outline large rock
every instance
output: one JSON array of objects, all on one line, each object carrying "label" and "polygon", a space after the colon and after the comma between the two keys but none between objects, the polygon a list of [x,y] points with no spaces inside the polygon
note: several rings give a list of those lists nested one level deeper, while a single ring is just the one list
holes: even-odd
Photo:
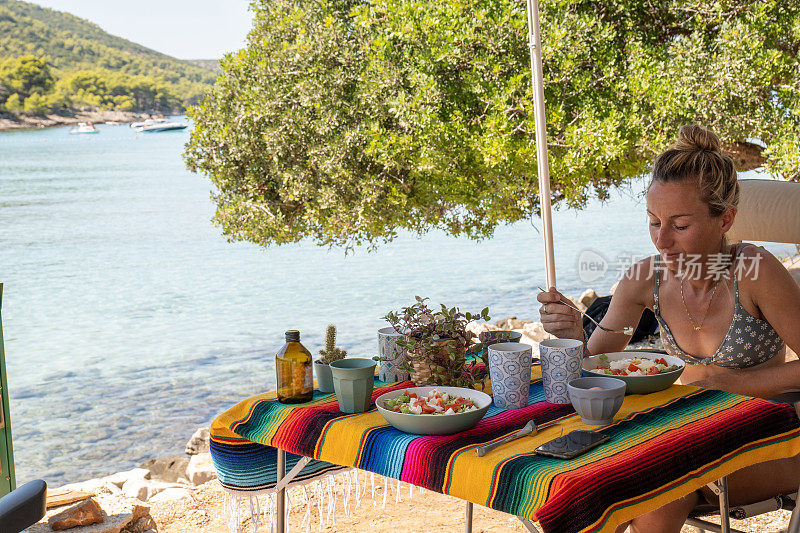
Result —
[{"label": "large rock", "polygon": [[126,497],[138,499],[142,501],[149,501],[156,495],[163,491],[175,488],[185,488],[185,486],[178,484],[158,481],[135,479],[130,479],[122,486],[122,492]]},{"label": "large rock", "polygon": [[150,479],[154,479],[167,482],[175,482],[181,480],[187,480],[186,471],[189,461],[189,457],[165,457],[167,458],[153,459],[149,460],[141,465],[141,468],[149,470],[150,474]]},{"label": "large rock", "polygon": [[597,293],[592,289],[588,289],[584,291],[578,300],[584,310],[586,310],[598,297]]},{"label": "large rock", "polygon": [[100,479],[105,482],[111,483],[121,488],[124,484],[130,480],[144,480],[150,478],[150,471],[145,468],[137,468],[126,471],[118,472]]},{"label": "large rock", "polygon": [[209,443],[210,431],[208,427],[198,428],[186,444],[185,453],[189,455],[195,455],[201,453],[206,453],[210,451]]},{"label": "large rock", "polygon": [[467,324],[466,329],[468,332],[472,333],[474,337],[480,337],[480,334],[489,331],[493,331],[501,329],[492,324],[488,323],[480,323],[476,321],[472,321]]},{"label": "large rock", "polygon": [[[143,518],[149,517],[150,506],[136,499],[127,498],[121,495],[104,494],[96,497],[95,499],[102,510],[103,522],[85,526],[80,526],[70,529],[70,533],[119,533],[124,530],[126,531]],[[61,512],[63,508],[48,511],[43,520],[27,529],[27,533],[51,533],[52,531],[48,523],[49,518]]]},{"label": "large rock", "polygon": [[192,456],[187,467],[186,474],[190,483],[196,486],[204,483],[212,479],[216,478],[216,472],[211,457],[210,453],[201,453]]},{"label": "large rock", "polygon": [[69,484],[59,488],[62,490],[69,490],[92,493],[97,495],[106,494],[119,494],[121,491],[120,487],[103,479],[93,479]]},{"label": "large rock", "polygon": [[134,498],[143,501],[147,501],[149,496],[149,484],[148,480],[142,479],[130,479],[124,483],[122,487],[122,494],[129,498]]},{"label": "large rock", "polygon": [[528,338],[536,342],[537,344],[544,340],[553,338],[554,337],[545,331],[541,322],[531,322],[526,324],[521,330],[523,336]]},{"label": "large rock", "polygon": [[800,255],[794,255],[784,259],[781,261],[784,266],[789,272],[793,279],[800,285]]},{"label": "large rock", "polygon": [[516,316],[512,316],[504,319],[498,320],[495,324],[499,330],[515,330],[522,329],[530,321],[519,320]]},{"label": "large rock", "polygon": [[151,497],[149,501],[153,503],[159,503],[173,501],[192,499],[191,493],[185,488],[172,487],[174,488],[168,488]]},{"label": "large rock", "polygon": [[148,514],[127,525],[122,533],[157,533],[157,525],[154,519]]},{"label": "large rock", "polygon": [[69,529],[78,526],[85,526],[102,522],[104,520],[101,507],[93,498],[88,498],[63,510],[52,516],[48,520],[48,524],[53,531]]}]

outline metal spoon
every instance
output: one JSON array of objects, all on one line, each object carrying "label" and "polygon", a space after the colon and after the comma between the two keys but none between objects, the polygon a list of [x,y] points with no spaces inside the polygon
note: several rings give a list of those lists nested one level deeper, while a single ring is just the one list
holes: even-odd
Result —
[{"label": "metal spoon", "polygon": [[537,433],[537,426],[534,420],[530,420],[523,428],[516,432],[496,442],[480,446],[476,450],[478,456],[481,457],[487,453],[502,445],[521,437]]},{"label": "metal spoon", "polygon": [[[583,311],[579,309],[570,302],[561,299],[560,303],[565,305],[577,311],[587,318],[599,328],[604,331],[611,333],[615,333],[629,335],[633,335],[635,328],[630,326],[625,327],[620,329],[613,329],[605,327],[601,325],[594,319]],[[548,292],[541,288],[537,286],[538,289],[543,292]]]}]

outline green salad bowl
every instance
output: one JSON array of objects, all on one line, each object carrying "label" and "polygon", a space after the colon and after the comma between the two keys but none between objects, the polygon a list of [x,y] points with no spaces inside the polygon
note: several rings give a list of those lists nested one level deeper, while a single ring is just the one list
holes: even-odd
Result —
[{"label": "green salad bowl", "polygon": [[[469,429],[476,425],[483,417],[491,405],[492,399],[489,395],[473,389],[457,387],[437,386],[425,386],[423,387],[411,387],[388,392],[378,397],[375,403],[378,410],[388,423],[403,432],[422,435],[448,435]],[[447,393],[452,396],[458,396],[472,400],[476,410],[463,413],[449,414],[407,414],[397,412],[387,406],[386,401],[400,396],[406,391],[415,393],[419,396],[427,396],[434,388],[441,393]]]},{"label": "green salad bowl", "polygon": [[671,386],[681,376],[686,364],[679,358],[656,352],[634,351],[626,351],[624,352],[611,352],[603,354],[611,361],[618,361],[628,359],[639,359],[643,358],[653,360],[660,357],[667,361],[668,366],[677,365],[677,369],[672,371],[653,375],[634,376],[612,375],[605,374],[602,370],[596,368],[600,362],[600,354],[583,359],[583,375],[587,377],[593,376],[612,377],[624,381],[627,387],[626,394],[647,394],[663,390]]}]

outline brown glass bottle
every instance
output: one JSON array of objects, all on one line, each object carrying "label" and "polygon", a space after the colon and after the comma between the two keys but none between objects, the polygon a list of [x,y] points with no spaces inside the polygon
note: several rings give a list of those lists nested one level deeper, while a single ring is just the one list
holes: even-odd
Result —
[{"label": "brown glass bottle", "polygon": [[279,401],[283,403],[299,403],[309,401],[313,398],[313,370],[311,353],[300,343],[300,333],[296,330],[290,330],[285,332],[286,343],[276,355],[277,393]]}]

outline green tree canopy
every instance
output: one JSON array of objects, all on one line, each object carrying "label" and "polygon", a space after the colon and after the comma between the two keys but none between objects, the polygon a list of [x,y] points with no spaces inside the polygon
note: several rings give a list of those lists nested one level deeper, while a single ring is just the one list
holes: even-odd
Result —
[{"label": "green tree canopy", "polygon": [[55,80],[45,59],[27,55],[25,56],[20,56],[14,59],[6,61],[0,70],[0,74],[4,81],[4,85],[12,91],[22,95],[26,97],[35,92],[43,93],[49,91],[52,87]]},{"label": "green tree canopy", "polygon": [[[525,3],[518,0],[392,0],[265,0],[254,3],[256,18],[245,49],[226,57],[214,89],[191,112],[196,125],[185,155],[190,169],[207,174],[216,187],[216,220],[230,238],[267,245],[294,242],[307,237],[322,245],[350,245],[391,240],[401,228],[421,233],[436,228],[473,238],[488,237],[497,225],[527,218],[538,209],[534,124]],[[696,122],[711,127],[745,166],[765,164],[770,170],[794,179],[800,171],[800,98],[800,77],[797,58],[800,47],[800,7],[786,1],[676,0],[652,3],[639,0],[591,1],[543,0],[541,8],[545,92],[553,199],[574,207],[583,206],[591,189],[602,198],[609,188],[646,171],[653,156],[673,140],[680,125]],[[752,142],[755,137],[767,145],[764,150]]]},{"label": "green tree canopy", "polygon": [[[138,110],[176,112],[198,102],[215,77],[213,62],[202,62],[206,67],[176,59],[107,33],[94,24],[74,16],[18,0],[0,0],[0,111],[39,113],[70,107],[92,107],[104,109]],[[8,103],[12,93],[18,96]]]}]

